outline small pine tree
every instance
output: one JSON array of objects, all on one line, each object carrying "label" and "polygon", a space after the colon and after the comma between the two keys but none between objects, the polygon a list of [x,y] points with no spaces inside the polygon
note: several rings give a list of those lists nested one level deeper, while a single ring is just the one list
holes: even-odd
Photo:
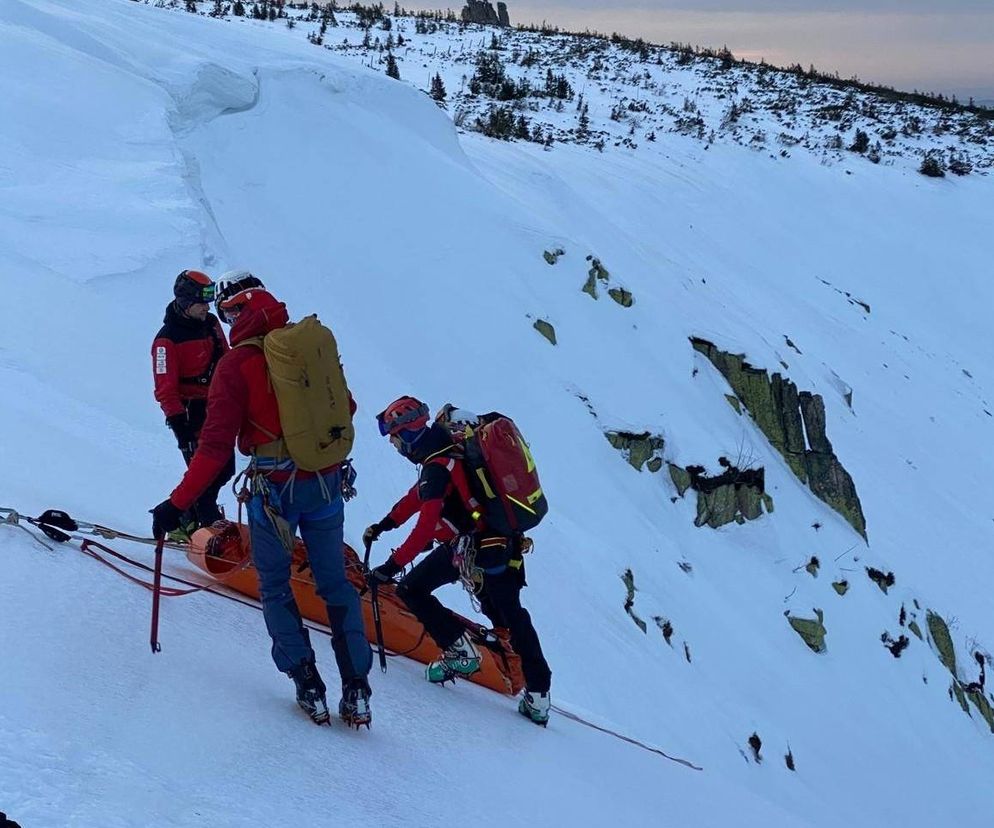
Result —
[{"label": "small pine tree", "polygon": [[515,128],[514,137],[520,140],[530,140],[531,136],[529,126],[527,119],[524,115],[520,115],[517,120]]},{"label": "small pine tree", "polygon": [[945,171],[941,161],[934,154],[929,154],[923,160],[919,169],[920,173],[928,177],[944,177]]},{"label": "small pine tree", "polygon": [[244,5],[241,0],[236,0],[232,8],[232,13],[234,16],[241,17],[245,16],[245,10]]},{"label": "small pine tree", "polygon": [[444,103],[447,97],[447,92],[443,81],[439,73],[435,73],[437,74],[432,78],[430,90],[430,97],[438,103]]},{"label": "small pine tree", "polygon": [[216,18],[222,18],[226,16],[228,9],[223,2],[223,0],[215,0],[209,16]]},{"label": "small pine tree", "polygon": [[398,65],[392,53],[388,53],[386,73],[389,77],[399,80],[401,79]]},{"label": "small pine tree", "polygon": [[197,9],[196,0],[186,0],[185,5],[185,10],[190,13],[197,13]]},{"label": "small pine tree", "polygon": [[869,149],[870,141],[868,134],[864,131],[857,128],[853,143],[849,148],[853,152],[861,154],[865,153]]},{"label": "small pine tree", "polygon": [[588,115],[586,106],[584,106],[580,113],[578,121],[577,135],[581,140],[585,139],[589,136],[590,126],[590,120]]}]

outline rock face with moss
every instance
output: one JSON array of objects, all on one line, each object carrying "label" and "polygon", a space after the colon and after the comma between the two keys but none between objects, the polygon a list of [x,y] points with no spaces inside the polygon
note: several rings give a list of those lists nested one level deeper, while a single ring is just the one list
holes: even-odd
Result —
[{"label": "rock face with moss", "polygon": [[609,431],[604,434],[612,446],[622,452],[625,456],[627,461],[638,471],[646,464],[651,472],[656,472],[662,467],[662,459],[661,454],[665,445],[664,439],[657,435],[653,435],[648,432],[636,433],[618,431]]},{"label": "rock face with moss", "polygon": [[966,714],[972,717],[970,703],[994,734],[994,709],[985,694],[985,671],[986,661],[984,655],[978,651],[975,656],[981,671],[979,681],[967,683],[961,680],[957,673],[957,662],[955,648],[946,622],[942,616],[929,609],[926,614],[926,624],[932,646],[943,665],[948,669],[952,676],[952,682],[949,690],[950,698],[955,699]]},{"label": "rock face with moss", "polygon": [[556,332],[552,324],[544,320],[537,320],[533,323],[533,327],[549,341],[553,345],[557,344]]},{"label": "rock face with moss", "polygon": [[817,653],[825,652],[826,648],[825,641],[827,630],[823,623],[824,615],[822,609],[814,609],[816,619],[811,619],[796,617],[786,614],[789,623],[811,650]]},{"label": "rock face with moss", "polygon": [[738,398],[772,445],[779,451],[798,478],[809,486],[814,494],[842,515],[860,535],[866,538],[866,523],[853,480],[837,458],[826,433],[824,401],[820,395],[797,391],[795,384],[777,372],[770,377],[766,370],[753,367],[742,356],[721,351],[713,343],[695,337],[690,340],[695,349],[705,355],[727,380]]},{"label": "rock face with moss", "polygon": [[763,469],[739,470],[722,457],[719,461],[726,469],[722,474],[715,477],[707,477],[702,466],[690,466],[686,469],[668,463],[669,472],[681,498],[689,488],[698,493],[695,525],[716,528],[734,522],[739,524],[758,518],[765,512],[773,512],[772,498],[764,492],[765,473]]}]

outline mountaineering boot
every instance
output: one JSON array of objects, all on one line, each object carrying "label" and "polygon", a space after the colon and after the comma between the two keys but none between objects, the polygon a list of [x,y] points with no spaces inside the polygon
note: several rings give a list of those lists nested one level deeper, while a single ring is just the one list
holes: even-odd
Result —
[{"label": "mountaineering boot", "polygon": [[326,724],[330,718],[325,695],[326,687],[321,678],[314,663],[305,661],[288,672],[295,684],[297,703],[311,718],[317,724]]},{"label": "mountaineering boot", "polygon": [[549,693],[533,693],[526,690],[519,703],[518,709],[519,713],[539,725],[545,727],[549,720],[551,701]]},{"label": "mountaineering boot", "polygon": [[367,679],[363,677],[356,677],[343,684],[342,698],[339,705],[339,716],[346,725],[358,729],[364,724],[369,729],[371,722],[371,713],[369,703],[371,692]]},{"label": "mountaineering boot", "polygon": [[451,645],[444,650],[440,659],[430,663],[426,669],[426,679],[433,683],[443,684],[447,681],[460,677],[467,678],[480,670],[481,655],[467,635],[465,633]]}]

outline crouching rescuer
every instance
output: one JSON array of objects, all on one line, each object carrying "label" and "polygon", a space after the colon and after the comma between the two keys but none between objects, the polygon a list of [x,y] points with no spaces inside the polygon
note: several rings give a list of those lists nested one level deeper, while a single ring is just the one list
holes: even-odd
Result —
[{"label": "crouching rescuer", "polygon": [[537,525],[548,510],[530,451],[512,420],[497,413],[478,416],[446,405],[432,424],[427,405],[412,397],[400,397],[377,416],[379,430],[403,456],[420,468],[418,482],[400,499],[384,519],[366,529],[363,540],[368,545],[417,514],[415,529],[384,563],[370,571],[368,579],[382,583],[391,580],[423,551],[432,550],[399,583],[396,592],[442,650],[440,658],[427,666],[426,679],[439,685],[457,677],[468,677],[480,669],[481,654],[461,622],[432,593],[442,585],[461,581],[495,627],[508,630],[511,644],[519,658],[527,687],[518,707],[520,713],[543,727],[549,719],[551,673],[529,613],[520,603],[520,590],[526,585],[523,556],[532,543],[523,533]]},{"label": "crouching rescuer", "polygon": [[332,647],[343,685],[338,715],[351,727],[371,723],[368,676],[373,656],[365,636],[358,594],[347,578],[344,569],[342,472],[354,438],[352,422],[355,406],[345,380],[333,334],[313,316],[290,326],[285,305],[274,298],[252,274],[224,280],[218,303],[221,319],[230,325],[231,350],[219,361],[209,392],[206,421],[188,471],[169,498],[153,509],[153,533],[157,538],[174,528],[182,514],[219,473],[236,442],[241,452],[252,457],[247,472],[252,483],[248,517],[252,561],[258,571],[265,622],[272,641],[271,655],[278,669],[294,679],[298,703],[318,725],[330,721],[325,685],[318,671],[313,650],[290,586],[292,552],[298,527],[304,541],[316,588],[326,605],[332,636]]}]

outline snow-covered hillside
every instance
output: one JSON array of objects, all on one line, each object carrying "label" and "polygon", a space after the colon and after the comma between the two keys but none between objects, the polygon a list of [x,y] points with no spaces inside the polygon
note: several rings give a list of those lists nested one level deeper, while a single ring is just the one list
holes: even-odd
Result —
[{"label": "snow-covered hillside", "polygon": [[[543,732],[516,716],[511,700],[465,684],[439,690],[423,683],[420,666],[395,658],[388,674],[375,676],[371,732],[315,727],[295,709],[289,682],[272,669],[263,624],[255,611],[203,594],[164,603],[159,656],[147,651],[148,594],[64,545],[48,552],[13,526],[0,529],[0,809],[27,828],[68,825],[433,824],[458,817],[477,824],[917,826],[989,824],[994,738],[977,705],[956,703],[992,644],[992,346],[987,316],[994,292],[982,268],[994,210],[987,176],[927,180],[910,166],[854,165],[851,176],[805,152],[784,163],[725,140],[710,145],[659,130],[654,153],[502,142],[462,132],[427,96],[281,25],[216,19],[124,0],[4,0],[0,15],[0,277],[7,317],[0,329],[0,459],[8,471],[0,504],[32,515],[54,505],[83,518],[146,535],[149,509],[178,481],[182,464],[152,397],[148,349],[179,269],[252,268],[297,316],[315,311],[335,329],[358,406],[356,458],[361,496],[347,507],[346,536],[353,543],[411,481],[412,469],[377,435],[372,413],[401,393],[512,413],[531,442],[553,510],[536,534],[525,594],[552,667],[555,703],[703,767],[698,772],[557,716]],[[860,494],[869,543],[801,483],[751,419],[728,405],[729,385],[689,339],[699,336],[824,398],[827,435]],[[635,470],[605,437],[608,430],[661,436],[663,461],[719,473],[719,456],[764,472],[775,511],[740,525],[695,528],[695,491],[680,498],[669,474]],[[955,681],[929,641],[928,610],[947,620],[958,659]],[[784,617],[809,618],[823,611],[826,652],[812,653]],[[886,594],[866,576],[867,566],[895,576]],[[586,294],[592,257],[611,273]],[[468,613],[468,598],[453,586],[443,598]],[[532,327],[539,320],[555,326],[555,346]],[[898,659],[880,640],[909,638]],[[610,298],[607,287],[631,294],[630,308]],[[763,743],[758,763],[747,742],[755,732]],[[147,561],[144,546],[113,545]],[[318,662],[334,671],[322,641]],[[174,557],[169,572],[190,572]]]},{"label": "snow-covered hillside", "polygon": [[[217,14],[242,24],[287,28],[310,43],[372,68],[389,71],[392,63],[400,77],[436,97],[460,128],[552,147],[561,143],[666,156],[670,142],[658,143],[661,133],[676,133],[702,146],[736,142],[770,158],[785,160],[799,154],[853,172],[868,164],[896,165],[907,170],[925,166],[928,175],[986,173],[994,163],[994,110],[937,96],[896,91],[819,73],[813,66],[784,69],[736,60],[727,49],[698,48],[676,43],[663,47],[621,35],[567,34],[549,23],[536,30],[511,30],[458,22],[454,12],[406,12],[400,4],[357,4],[334,10],[328,5],[259,0],[238,6],[202,0],[191,5],[201,14]],[[180,11],[184,4],[157,2]]]}]

